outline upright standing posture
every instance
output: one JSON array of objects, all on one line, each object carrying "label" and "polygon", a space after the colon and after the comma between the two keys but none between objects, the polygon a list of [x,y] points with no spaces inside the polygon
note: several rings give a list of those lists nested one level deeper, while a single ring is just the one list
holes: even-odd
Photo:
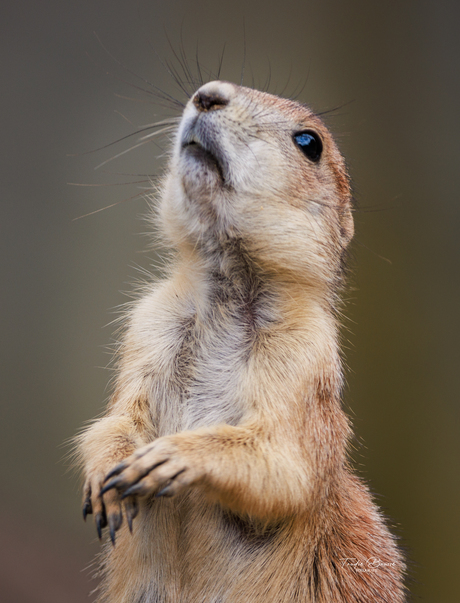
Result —
[{"label": "upright standing posture", "polygon": [[105,544],[100,603],[399,603],[405,600],[401,576],[404,566],[394,541],[363,483],[351,473],[345,454],[351,428],[341,408],[342,374],[335,307],[344,269],[344,257],[353,232],[349,182],[344,161],[322,120],[301,104],[226,82],[215,81],[202,86],[187,103],[176,137],[159,202],[159,224],[177,253],[165,281],[149,285],[127,318],[114,393],[106,414],[83,433],[78,444],[85,476],[84,515],[93,512],[99,534],[107,524],[114,544]]}]

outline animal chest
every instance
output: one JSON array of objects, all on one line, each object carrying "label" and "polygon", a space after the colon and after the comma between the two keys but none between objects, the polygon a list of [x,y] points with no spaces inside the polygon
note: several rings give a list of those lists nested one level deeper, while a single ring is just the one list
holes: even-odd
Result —
[{"label": "animal chest", "polygon": [[166,324],[167,333],[162,330],[152,335],[152,346],[156,345],[156,340],[173,340],[175,345],[169,345],[167,353],[162,356],[161,366],[153,371],[150,404],[159,437],[176,432],[224,423],[236,426],[242,417],[244,401],[241,394],[243,382],[246,378],[248,359],[250,355],[253,338],[239,312],[235,311],[231,308],[224,308],[222,313],[210,315],[204,320],[192,315],[187,318],[179,317]]}]

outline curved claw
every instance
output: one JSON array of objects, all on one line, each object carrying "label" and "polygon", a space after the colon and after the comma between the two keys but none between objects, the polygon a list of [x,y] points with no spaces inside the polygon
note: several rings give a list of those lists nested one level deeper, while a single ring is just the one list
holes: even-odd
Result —
[{"label": "curved claw", "polygon": [[175,483],[174,480],[181,474],[186,470],[184,469],[183,469],[179,471],[173,476],[171,478],[166,484],[166,485],[157,492],[155,496],[156,498],[165,497],[170,497],[174,496]]},{"label": "curved claw", "polygon": [[111,489],[116,487],[120,482],[121,480],[117,477],[113,479],[100,490],[99,496],[102,497],[105,493]]},{"label": "curved claw", "polygon": [[141,493],[144,489],[143,485],[139,483],[136,483],[125,491],[121,496],[122,501],[123,500],[128,497],[134,495]]},{"label": "curved claw", "polygon": [[121,513],[117,514],[110,514],[108,520],[110,536],[113,546],[115,546],[115,535],[116,531],[121,527],[123,517]]},{"label": "curved claw", "polygon": [[104,480],[104,483],[108,480],[116,475],[120,474],[126,467],[127,465],[126,461],[123,461],[120,463],[111,470],[106,476]]},{"label": "curved claw", "polygon": [[88,514],[92,514],[93,511],[92,506],[90,495],[86,498],[86,499],[83,506],[82,512],[84,521],[86,521],[86,518]]},{"label": "curved claw", "polygon": [[102,536],[102,529],[106,527],[107,525],[107,520],[106,516],[105,511],[103,513],[99,513],[97,514],[95,519],[96,523],[96,527],[99,539],[101,540]]},{"label": "curved claw", "polygon": [[168,485],[163,488],[155,494],[155,498],[166,497],[171,497],[172,495],[171,491],[172,483],[169,483]]},{"label": "curved claw", "polygon": [[115,546],[115,541],[116,543],[115,536],[115,530],[113,526],[111,525],[109,525],[109,530],[110,536],[112,543],[113,546]]},{"label": "curved claw", "polygon": [[126,517],[129,529],[131,534],[133,533],[132,524],[133,520],[138,514],[139,510],[139,506],[137,501],[134,497],[125,501],[125,509]]}]

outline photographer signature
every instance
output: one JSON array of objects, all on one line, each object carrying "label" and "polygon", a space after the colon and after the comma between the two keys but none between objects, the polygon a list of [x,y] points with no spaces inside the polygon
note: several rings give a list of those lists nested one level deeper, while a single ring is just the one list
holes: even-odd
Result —
[{"label": "photographer signature", "polygon": [[343,558],[339,561],[341,561],[342,567],[346,566],[351,568],[359,572],[370,572],[375,571],[380,568],[389,567],[393,567],[397,564],[394,562],[384,562],[376,557],[371,557],[365,560],[360,560],[356,558]]}]

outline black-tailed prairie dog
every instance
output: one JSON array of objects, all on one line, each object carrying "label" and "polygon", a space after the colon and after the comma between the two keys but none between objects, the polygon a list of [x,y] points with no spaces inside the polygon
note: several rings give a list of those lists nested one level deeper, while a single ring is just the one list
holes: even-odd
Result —
[{"label": "black-tailed prairie dog", "polygon": [[84,514],[93,513],[99,534],[107,525],[115,546],[107,538],[102,563],[101,603],[400,603],[406,599],[402,579],[404,565],[395,543],[365,485],[351,472],[346,454],[351,427],[341,407],[342,371],[338,338],[337,305],[347,247],[354,233],[349,184],[345,163],[323,121],[302,104],[222,81],[214,81],[200,87],[185,107],[157,202],[157,224],[176,252],[164,280],[147,285],[126,318],[126,328],[119,354],[115,388],[105,416],[94,422],[79,438],[79,451],[84,472]]}]

